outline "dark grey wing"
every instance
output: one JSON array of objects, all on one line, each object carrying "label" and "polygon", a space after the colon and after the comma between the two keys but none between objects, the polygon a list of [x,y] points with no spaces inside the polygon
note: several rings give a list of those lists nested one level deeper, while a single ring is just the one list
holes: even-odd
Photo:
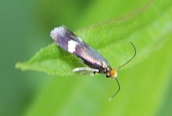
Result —
[{"label": "dark grey wing", "polygon": [[79,57],[83,60],[85,64],[93,68],[99,69],[99,71],[103,73],[105,72],[107,72],[103,70],[111,68],[109,62],[99,53],[87,44],[82,40],[79,38],[73,33],[63,26],[56,28],[53,30],[52,30],[50,35],[58,44],[61,48],[69,52],[74,54]]}]

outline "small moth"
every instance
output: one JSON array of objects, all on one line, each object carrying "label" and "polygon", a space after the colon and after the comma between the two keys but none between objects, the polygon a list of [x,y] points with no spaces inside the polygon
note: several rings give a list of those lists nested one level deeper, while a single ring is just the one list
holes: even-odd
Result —
[{"label": "small moth", "polygon": [[86,43],[81,39],[74,34],[74,33],[69,30],[64,26],[54,28],[51,32],[50,35],[53,39],[58,45],[59,46],[66,51],[73,54],[82,59],[85,64],[90,67],[81,67],[73,69],[73,72],[84,71],[91,71],[93,75],[96,73],[101,73],[105,74],[107,78],[111,78],[115,79],[117,83],[119,88],[118,89],[114,95],[110,98],[110,100],[114,98],[114,97],[120,90],[120,85],[116,77],[117,77],[117,70],[119,69],[128,63],[135,57],[136,53],[136,49],[134,45],[130,40],[130,42],[134,49],[134,53],[135,52],[132,58],[130,59],[125,63],[121,66],[116,69],[112,69],[109,62],[98,52]]}]

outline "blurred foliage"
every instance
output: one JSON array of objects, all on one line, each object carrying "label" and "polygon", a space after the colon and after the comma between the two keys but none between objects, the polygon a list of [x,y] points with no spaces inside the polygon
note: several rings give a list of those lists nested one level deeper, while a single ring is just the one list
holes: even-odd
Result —
[{"label": "blurred foliage", "polygon": [[[51,116],[56,115],[105,115],[109,116],[116,115],[151,115],[170,115],[171,100],[170,89],[172,88],[171,79],[172,57],[171,53],[172,47],[171,33],[172,29],[172,3],[170,0],[144,1],[135,1],[131,0],[125,1],[104,0],[95,1],[91,0],[87,1],[72,0],[42,1],[10,1],[1,1],[0,8],[1,12],[0,27],[1,32],[0,39],[1,47],[0,51],[1,55],[0,100],[0,115],[11,115],[15,116],[22,115],[34,116],[45,115]],[[104,75],[97,75],[94,77],[80,75],[70,76],[56,76],[49,78],[51,76],[32,71],[22,72],[14,68],[15,63],[19,61],[25,61],[35,54],[41,47],[44,50],[49,43],[51,49],[55,49],[56,55],[64,52],[55,46],[49,36],[49,33],[54,27],[64,25],[73,30],[82,38],[92,46],[101,52],[109,61],[114,66],[118,66],[132,55],[132,51],[127,40],[131,39],[137,48],[137,57],[127,67],[119,71],[119,79],[122,88],[119,94],[109,103],[108,98],[114,93],[117,88],[114,81],[110,79],[106,79]],[[52,51],[46,51],[47,54]],[[57,70],[62,67],[57,67]]]}]

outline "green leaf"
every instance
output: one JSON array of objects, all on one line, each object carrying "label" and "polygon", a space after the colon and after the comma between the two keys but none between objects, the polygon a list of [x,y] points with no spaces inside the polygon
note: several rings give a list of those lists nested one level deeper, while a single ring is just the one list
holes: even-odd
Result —
[{"label": "green leaf", "polygon": [[[150,55],[154,51],[158,48],[163,45],[166,39],[162,37],[170,32],[172,28],[172,19],[170,14],[172,13],[171,5],[165,2],[163,3],[156,3],[152,6],[147,6],[147,8],[143,8],[139,10],[120,19],[113,19],[109,21],[77,31],[76,34],[94,48],[101,53],[104,57],[108,59],[112,66],[117,68],[124,63],[130,58],[131,58],[134,52],[131,46],[128,41],[131,40],[137,48],[137,56],[132,64],[134,64],[141,61]],[[28,61],[23,63],[17,63],[16,67],[25,70],[36,70],[45,72],[49,74],[55,74],[59,75],[64,76],[72,75],[71,69],[79,66],[83,66],[83,63],[79,59],[68,53],[67,53],[60,48],[55,45],[56,44],[52,44],[47,47],[42,49],[32,58]],[[167,6],[164,9],[163,5]]]},{"label": "green leaf", "polygon": [[[109,103],[108,98],[115,92],[117,88],[114,84],[116,82],[98,77],[104,77],[104,75],[98,75],[95,77],[88,77],[80,78],[72,76],[60,77],[54,77],[43,91],[38,96],[25,114],[28,116],[48,115],[52,116],[57,115],[62,116],[66,116],[70,115],[75,116],[87,115],[92,116],[97,116],[101,115],[112,116],[116,115],[121,116],[133,116],[142,115],[149,116],[156,115],[160,108],[166,94],[166,88],[168,87],[169,83],[172,65],[172,57],[171,53],[172,47],[171,33],[172,29],[172,12],[171,1],[162,1],[158,0],[153,2],[147,6],[147,5],[122,18],[116,19],[77,31],[76,34],[106,57],[113,67],[117,67],[127,61],[133,54],[133,49],[127,40],[131,40],[135,45],[137,49],[137,57],[125,67],[131,67],[126,69],[119,71],[119,81],[121,85],[121,92]],[[17,66],[23,69],[31,69],[43,71],[51,74],[55,74],[63,76],[72,74],[71,70],[76,67],[83,65],[78,58],[66,52],[58,47],[53,43],[39,52],[29,61],[25,63],[19,63]],[[136,1],[130,2],[128,4],[119,6],[119,13],[121,8],[128,7],[125,9],[130,9],[130,5],[132,6]],[[94,16],[94,9],[90,14],[90,15]],[[99,6],[98,2],[96,6]],[[82,77],[84,76],[80,75],[78,76]]]}]

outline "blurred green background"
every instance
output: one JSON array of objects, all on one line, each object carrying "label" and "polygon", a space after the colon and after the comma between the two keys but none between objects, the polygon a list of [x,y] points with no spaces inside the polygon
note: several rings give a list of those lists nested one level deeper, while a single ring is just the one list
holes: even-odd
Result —
[{"label": "blurred green background", "polygon": [[[92,25],[114,18],[119,18],[131,13],[145,6],[150,3],[150,1],[140,0],[141,1],[133,0],[107,0],[105,1],[101,0],[97,1],[91,0],[70,0],[32,1],[34,0],[26,1],[2,0],[0,3],[0,50],[1,57],[0,62],[0,116],[36,115],[34,116],[43,115],[57,115],[64,116],[68,115],[72,116],[81,115],[107,115],[112,116],[117,115],[121,116],[126,115],[135,115],[148,116],[157,115],[159,116],[170,115],[172,107],[172,91],[171,66],[172,62],[170,60],[171,56],[170,51],[172,47],[170,46],[172,42],[169,38],[166,43],[153,53],[146,59],[130,68],[120,72],[120,80],[122,87],[121,93],[110,103],[108,99],[114,91],[113,87],[111,91],[109,88],[114,86],[114,82],[110,80],[105,81],[104,75],[99,78],[87,77],[61,77],[49,75],[40,72],[32,71],[28,71],[22,72],[21,70],[15,69],[15,64],[20,61],[25,61],[32,57],[37,51],[53,42],[49,35],[51,29],[57,26],[65,25],[74,31]],[[168,38],[172,37],[170,32],[163,38]],[[166,4],[171,4],[172,2],[165,0]],[[155,90],[160,93],[154,94]],[[146,89],[143,87],[150,85]],[[51,94],[48,92],[52,89]],[[156,7],[152,5],[151,7]]]}]

